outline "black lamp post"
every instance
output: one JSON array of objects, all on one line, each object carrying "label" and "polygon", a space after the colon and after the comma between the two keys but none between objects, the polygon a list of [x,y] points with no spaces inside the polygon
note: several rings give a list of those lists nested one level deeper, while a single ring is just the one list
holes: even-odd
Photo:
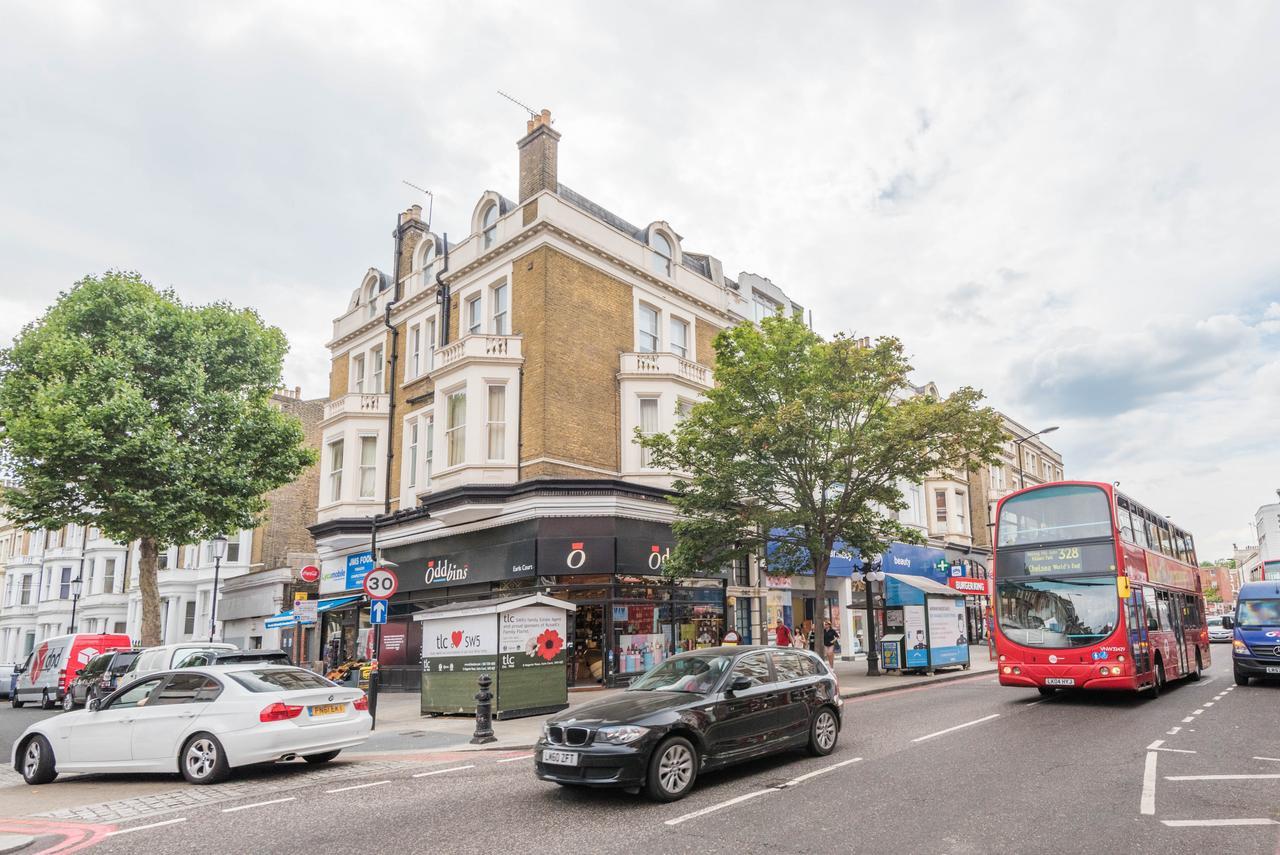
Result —
[{"label": "black lamp post", "polygon": [[79,575],[69,583],[71,598],[72,596],[72,608],[69,632],[73,634],[76,632],[76,615],[78,603],[82,588],[82,576]]},{"label": "black lamp post", "polygon": [[1059,430],[1059,426],[1052,426],[1029,435],[1020,439],[1015,439],[1015,455],[1019,484],[1018,489],[1025,489],[1025,481],[1021,455],[1021,444],[1038,436]]},{"label": "black lamp post", "polygon": [[215,639],[216,613],[220,571],[220,563],[226,552],[228,540],[225,535],[218,535],[211,539],[211,544],[215,561],[215,575],[213,584],[209,639],[211,643]]},{"label": "black lamp post", "polygon": [[852,575],[854,580],[863,582],[865,586],[867,619],[867,628],[868,648],[867,652],[868,676],[879,676],[878,659],[876,648],[873,583],[885,581],[885,575],[881,568],[881,560],[877,558],[869,562],[866,570],[855,570]]}]

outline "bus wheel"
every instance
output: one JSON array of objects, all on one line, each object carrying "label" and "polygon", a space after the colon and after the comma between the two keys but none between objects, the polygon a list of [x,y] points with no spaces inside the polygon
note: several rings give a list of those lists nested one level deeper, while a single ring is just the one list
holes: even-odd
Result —
[{"label": "bus wheel", "polygon": [[1055,689],[1051,687],[1043,686],[1037,688],[1040,695],[1047,697],[1051,696],[1055,694]]},{"label": "bus wheel", "polygon": [[1201,654],[1197,651],[1194,671],[1189,675],[1191,680],[1192,681],[1198,681],[1201,679],[1203,667]]},{"label": "bus wheel", "polygon": [[1164,676],[1162,660],[1157,656],[1154,661],[1154,665],[1153,684],[1147,691],[1148,698],[1153,699],[1158,698],[1164,686]]}]

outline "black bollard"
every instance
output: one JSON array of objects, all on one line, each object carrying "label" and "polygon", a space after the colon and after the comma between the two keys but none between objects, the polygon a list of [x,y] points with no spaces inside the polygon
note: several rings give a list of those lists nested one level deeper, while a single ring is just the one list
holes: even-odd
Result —
[{"label": "black bollard", "polygon": [[497,741],[492,728],[491,705],[493,695],[489,691],[493,679],[487,674],[482,674],[478,679],[479,690],[474,697],[476,701],[476,722],[474,734],[469,743],[474,744],[485,744]]}]

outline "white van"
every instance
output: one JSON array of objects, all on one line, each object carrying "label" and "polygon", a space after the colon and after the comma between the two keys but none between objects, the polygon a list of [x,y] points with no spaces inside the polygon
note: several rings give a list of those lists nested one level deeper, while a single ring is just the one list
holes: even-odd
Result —
[{"label": "white van", "polygon": [[124,634],[90,634],[81,633],[54,637],[40,642],[22,665],[16,667],[17,676],[10,702],[14,708],[21,708],[25,703],[38,702],[43,709],[50,709],[61,702],[70,682],[89,661],[99,654],[113,650],[130,648],[131,644],[129,636]]},{"label": "white van", "polygon": [[147,648],[135,659],[133,665],[120,679],[120,685],[150,674],[173,669],[194,653],[212,651],[238,651],[235,645],[224,643],[191,641],[187,642]]}]

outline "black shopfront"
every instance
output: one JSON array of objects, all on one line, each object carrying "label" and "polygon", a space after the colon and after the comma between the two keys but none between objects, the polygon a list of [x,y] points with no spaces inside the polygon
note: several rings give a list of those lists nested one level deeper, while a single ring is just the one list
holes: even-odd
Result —
[{"label": "black shopfront", "polygon": [[675,542],[669,525],[614,517],[541,518],[485,530],[386,548],[382,558],[396,563],[399,586],[385,630],[380,672],[384,687],[417,690],[421,671],[421,628],[412,616],[427,607],[537,591],[574,603],[578,610],[570,616],[568,682],[571,686],[620,685],[676,652],[718,644],[725,631],[726,578],[722,575],[671,581],[662,576],[663,566]]}]

